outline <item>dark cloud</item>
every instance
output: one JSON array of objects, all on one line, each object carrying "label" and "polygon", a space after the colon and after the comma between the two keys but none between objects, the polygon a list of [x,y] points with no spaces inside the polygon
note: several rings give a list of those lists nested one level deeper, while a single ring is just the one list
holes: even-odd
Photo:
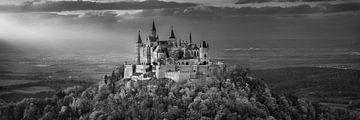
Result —
[{"label": "dark cloud", "polygon": [[328,13],[338,12],[351,11],[356,12],[354,11],[359,11],[360,9],[360,3],[346,3],[342,4],[337,4],[333,5],[327,4],[320,4],[318,7],[326,8],[323,11],[323,12]]},{"label": "dark cloud", "polygon": [[336,1],[334,0],[239,0],[235,3],[237,4],[241,4],[252,3],[257,3],[272,2],[300,2],[298,1],[307,2],[311,2],[326,1]]},{"label": "dark cloud", "polygon": [[205,6],[201,6],[185,8],[162,9],[158,10],[147,10],[142,13],[142,15],[146,15],[150,16],[157,15],[174,15],[179,16],[202,17],[222,17],[226,16],[249,15],[280,15],[303,14],[309,14],[318,13],[325,14],[329,13],[348,12],[353,12],[360,11],[360,3],[345,3],[341,4],[320,4],[313,6],[307,5],[303,5],[287,7],[274,7],[272,6],[256,8],[254,7],[229,8],[226,7],[224,8]]},{"label": "dark cloud", "polygon": [[[202,18],[217,17],[231,16],[242,15],[276,15],[299,14],[305,14],[320,13],[324,14],[328,13],[347,12],[355,12],[360,10],[360,3],[355,2],[353,3],[343,3],[335,4],[323,3],[311,5],[306,4],[295,6],[284,7],[278,6],[252,7],[242,7],[238,8],[222,7],[206,6],[189,3],[184,3],[168,2],[154,0],[150,0],[142,2],[126,2],[106,3],[84,2],[49,2],[42,4],[35,4],[28,6],[0,6],[0,11],[21,11],[19,12],[28,11],[40,11],[51,12],[62,11],[85,10],[118,10],[141,9],[145,10],[136,16],[158,16],[162,15],[181,16],[185,16]],[[85,16],[93,16],[97,17],[97,14],[85,14]],[[110,16],[119,16],[116,14],[112,15],[112,13],[109,13]],[[304,0],[307,1],[316,1],[314,0]],[[296,1],[294,0],[286,0],[289,1]],[[103,14],[108,15],[108,12]]]},{"label": "dark cloud", "polygon": [[32,4],[32,2],[25,2],[24,4],[17,6],[13,5],[7,6],[6,5],[0,6],[0,11],[13,11],[17,12],[36,11],[44,11],[48,12],[61,11],[84,10],[100,10],[129,9],[150,9],[167,8],[171,8],[188,7],[195,6],[195,4],[191,3],[187,3],[167,2],[155,0],[146,0],[148,1],[138,2],[133,1],[119,2],[103,3],[91,2],[87,1],[81,2],[69,1],[47,2],[39,4]]},{"label": "dark cloud", "polygon": [[241,4],[252,3],[256,3],[269,2],[274,0],[238,0],[236,3],[237,4]]}]

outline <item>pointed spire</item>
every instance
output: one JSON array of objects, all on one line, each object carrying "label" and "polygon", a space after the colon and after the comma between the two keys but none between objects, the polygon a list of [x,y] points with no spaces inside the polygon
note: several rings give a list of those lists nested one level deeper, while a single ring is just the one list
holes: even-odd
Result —
[{"label": "pointed spire", "polygon": [[176,38],[173,30],[173,25],[171,28],[171,36],[169,37],[170,39],[173,38],[175,39]]},{"label": "pointed spire", "polygon": [[156,28],[154,18],[153,20],[152,31],[156,31]]},{"label": "pointed spire", "polygon": [[190,31],[189,42],[192,43],[192,35]]},{"label": "pointed spire", "polygon": [[202,46],[203,48],[207,48],[206,42],[204,41],[203,40]]},{"label": "pointed spire", "polygon": [[141,36],[140,35],[140,31],[139,29],[138,35],[138,39],[137,43],[142,43]]}]

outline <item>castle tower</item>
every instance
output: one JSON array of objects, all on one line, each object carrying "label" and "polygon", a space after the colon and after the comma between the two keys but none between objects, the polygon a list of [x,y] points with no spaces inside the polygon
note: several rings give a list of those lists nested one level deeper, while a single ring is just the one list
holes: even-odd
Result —
[{"label": "castle tower", "polygon": [[152,27],[149,35],[146,40],[145,47],[144,45],[143,49],[144,47],[143,60],[142,62],[146,64],[150,64],[151,62],[151,61],[153,50],[158,44],[159,38],[157,34],[157,31],[155,22],[153,19],[152,26]]},{"label": "castle tower", "polygon": [[152,28],[151,32],[152,30],[152,36],[156,36],[156,30],[155,21],[153,20]]},{"label": "castle tower", "polygon": [[193,43],[192,39],[192,35],[190,31],[189,39],[189,43],[192,44]]},{"label": "castle tower", "polygon": [[206,63],[206,65],[209,61],[208,60],[208,45],[204,40],[200,45],[199,54],[200,60],[202,63]]},{"label": "castle tower", "polygon": [[147,48],[146,53],[146,64],[151,64],[151,56],[152,50],[150,46],[147,46],[146,50]]},{"label": "castle tower", "polygon": [[138,41],[136,42],[137,44],[136,48],[137,46],[137,56],[136,60],[137,64],[140,64],[140,50],[142,46],[143,43],[142,42],[140,34],[140,30],[139,29],[138,37]]},{"label": "castle tower", "polygon": [[175,35],[173,28],[173,26],[171,26],[171,31],[170,36],[168,42],[171,46],[177,46],[178,45]]},{"label": "castle tower", "polygon": [[[148,41],[152,44],[153,44],[157,42],[159,38],[157,34],[156,25],[155,26],[155,21],[153,20],[151,32],[148,38]],[[152,46],[154,45],[150,45]]]},{"label": "castle tower", "polygon": [[176,39],[175,34],[173,29],[173,25],[171,28],[171,34],[169,38],[170,39]]}]

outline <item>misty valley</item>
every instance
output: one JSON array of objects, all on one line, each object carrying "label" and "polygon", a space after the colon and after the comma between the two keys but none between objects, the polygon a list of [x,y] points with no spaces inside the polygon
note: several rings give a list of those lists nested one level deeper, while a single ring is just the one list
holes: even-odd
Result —
[{"label": "misty valley", "polygon": [[[240,65],[251,69],[251,74],[265,81],[269,85],[271,89],[277,93],[291,93],[310,100],[330,104],[334,104],[345,108],[352,104],[356,104],[360,103],[357,92],[359,81],[359,64],[360,56],[353,51],[341,49],[334,53],[335,50],[321,49],[317,50],[311,49],[265,49],[243,48],[241,49],[227,49],[216,51],[211,56],[215,59],[225,61],[229,66]],[[15,54],[23,51],[12,48],[13,50],[7,49],[1,58],[2,63],[0,94],[1,98],[7,102],[21,101],[24,98],[32,97],[39,98],[51,97],[57,91],[76,86],[89,86],[102,80],[105,74],[109,75],[116,66],[121,66],[123,62],[131,60],[131,57],[119,56],[120,53],[106,53],[97,55],[83,54],[58,54],[55,56],[51,54],[46,55],[42,54],[38,56],[34,55],[23,55]],[[303,87],[298,85],[303,83]]]},{"label": "misty valley", "polygon": [[183,0],[0,0],[0,120],[124,120],[159,119],[168,120],[183,119],[198,120],[339,120],[360,120],[360,112],[360,4],[359,0]]}]

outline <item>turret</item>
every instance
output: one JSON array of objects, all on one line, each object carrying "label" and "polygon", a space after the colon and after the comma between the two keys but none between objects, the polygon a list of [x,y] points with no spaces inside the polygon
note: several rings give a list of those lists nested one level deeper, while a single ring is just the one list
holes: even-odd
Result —
[{"label": "turret", "polygon": [[171,29],[171,34],[169,38],[172,39],[176,39],[173,28],[173,25]]},{"label": "turret", "polygon": [[152,35],[155,36],[156,36],[156,32],[155,21],[153,20],[152,30],[150,31],[152,31]]},{"label": "turret", "polygon": [[151,48],[150,46],[147,46],[146,50],[147,48],[146,52],[147,50],[146,57],[147,59],[146,64],[150,64],[151,62],[151,51],[152,53]]},{"label": "turret", "polygon": [[175,36],[174,29],[173,31],[173,26],[171,26],[171,31],[170,36],[168,40],[168,42],[170,45],[171,46],[178,46],[179,44]]},{"label": "turret", "polygon": [[206,48],[208,48],[208,44],[204,41],[203,40],[201,47]]},{"label": "turret", "polygon": [[139,29],[138,38],[138,39],[136,43],[137,43],[137,47],[136,45],[137,49],[137,59],[136,57],[137,64],[140,64],[140,50],[142,46],[142,43],[143,45],[141,38],[140,31]]},{"label": "turret", "polygon": [[200,45],[199,54],[200,60],[203,64],[207,64],[209,62],[208,55],[208,45],[204,40]]},{"label": "turret", "polygon": [[153,20],[151,32],[148,39],[150,42],[157,42],[158,41],[158,37],[156,28],[155,21]]},{"label": "turret", "polygon": [[140,36],[140,31],[139,29],[138,35],[138,39],[137,44],[141,44],[142,43],[141,34]]},{"label": "turret", "polygon": [[189,43],[192,44],[192,35],[190,31],[189,39]]}]

